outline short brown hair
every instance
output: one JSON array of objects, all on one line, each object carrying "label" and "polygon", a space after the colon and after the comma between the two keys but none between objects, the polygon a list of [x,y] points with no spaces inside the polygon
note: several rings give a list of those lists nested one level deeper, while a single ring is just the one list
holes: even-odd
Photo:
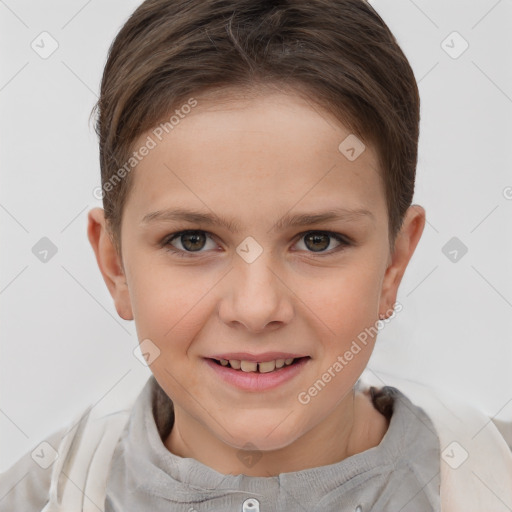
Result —
[{"label": "short brown hair", "polygon": [[338,119],[366,144],[373,144],[379,157],[380,175],[384,184],[388,214],[390,248],[401,227],[406,210],[411,204],[414,191],[419,131],[420,105],[418,87],[410,64],[386,24],[374,9],[364,0],[146,0],[134,12],[121,29],[110,48],[102,79],[100,98],[92,110],[98,112],[95,128],[99,138],[103,205],[110,232],[120,254],[120,229],[122,215],[133,173],[119,171],[128,160],[138,137],[167,118],[174,109],[191,97],[205,92],[233,88],[252,89],[265,85],[276,85],[304,95]]}]

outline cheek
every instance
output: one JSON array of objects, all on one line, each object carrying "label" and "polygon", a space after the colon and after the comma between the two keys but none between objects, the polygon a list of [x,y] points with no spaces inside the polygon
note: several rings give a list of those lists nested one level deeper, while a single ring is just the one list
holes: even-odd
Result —
[{"label": "cheek", "polygon": [[362,261],[357,265],[349,265],[332,272],[328,279],[314,285],[310,282],[300,295],[306,298],[305,303],[318,318],[328,327],[337,340],[343,340],[347,341],[347,337],[355,336],[366,327],[376,321],[379,303],[381,278],[379,267],[370,263],[366,264]]},{"label": "cheek", "polygon": [[183,343],[192,338],[196,329],[201,325],[199,319],[204,313],[205,302],[204,298],[205,292],[208,288],[208,278],[201,281],[202,286],[198,286],[197,278],[191,279],[190,273],[185,269],[171,269],[168,265],[152,262],[147,264],[141,261],[133,270],[130,282],[130,297],[139,339],[149,338],[154,340],[163,350],[167,349],[172,341],[174,347]]},{"label": "cheek", "polygon": [[[206,315],[211,314],[204,296],[206,287],[198,287],[194,281],[186,278],[186,272],[175,271],[155,265],[140,267],[138,272],[133,273],[130,289],[136,329],[139,342],[147,344],[149,339],[152,344],[146,345],[158,355],[151,361],[151,370],[168,394],[179,401],[185,390],[201,395],[201,380],[189,372],[191,354],[190,349],[194,339],[199,335]],[[144,272],[144,267],[152,270]]]}]

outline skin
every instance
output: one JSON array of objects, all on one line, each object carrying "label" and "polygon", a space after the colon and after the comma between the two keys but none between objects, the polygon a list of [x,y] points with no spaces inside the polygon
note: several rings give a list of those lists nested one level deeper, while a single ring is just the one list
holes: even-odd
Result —
[{"label": "skin", "polygon": [[[350,132],[345,126],[298,95],[276,91],[249,96],[230,95],[226,101],[197,95],[198,105],[138,164],[123,213],[121,228],[122,255],[116,254],[101,207],[89,211],[88,235],[100,269],[121,318],[135,321],[139,341],[150,339],[161,352],[149,367],[175,406],[175,424],[164,445],[176,455],[193,458],[222,473],[268,476],[330,464],[380,444],[389,424],[373,407],[368,395],[353,390],[374,349],[375,338],[370,338],[357,355],[307,404],[299,403],[298,394],[309,389],[365,329],[375,325],[380,313],[391,312],[403,274],[421,236],[425,222],[425,209],[417,205],[410,206],[391,254],[388,242],[388,217],[377,155],[371,145],[352,163],[337,148]],[[282,351],[309,355],[311,359],[298,375],[275,389],[259,392],[242,391],[224,382],[205,363],[204,357],[231,351],[251,352]],[[237,234],[222,226],[179,221],[141,222],[147,213],[177,207],[195,209],[233,219],[241,227]],[[270,231],[285,214],[314,213],[339,207],[368,209],[372,215]],[[177,236],[170,246],[184,254],[185,258],[168,251],[162,243],[170,235],[187,229],[202,230],[207,236],[194,245]],[[235,250],[250,235],[263,249],[261,256],[248,264]],[[262,456],[249,468],[241,458],[246,442]],[[345,245],[323,234],[327,231],[351,237],[353,244]],[[307,242],[305,235],[311,231],[324,236],[316,245]],[[146,132],[133,147],[140,147],[152,131]]]}]

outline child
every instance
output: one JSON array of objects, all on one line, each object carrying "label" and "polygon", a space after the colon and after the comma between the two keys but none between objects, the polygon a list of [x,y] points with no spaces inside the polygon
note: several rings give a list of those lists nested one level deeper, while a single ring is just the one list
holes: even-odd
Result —
[{"label": "child", "polygon": [[103,207],[89,211],[88,236],[120,317],[134,320],[142,353],[153,374],[130,407],[102,417],[91,407],[47,441],[59,454],[51,466],[36,471],[34,461],[22,459],[2,477],[1,510],[88,511],[357,511],[496,511],[512,509],[512,456],[503,438],[490,419],[443,393],[390,377],[385,384],[365,369],[380,329],[402,305],[396,301],[399,285],[424,229],[425,210],[412,203],[419,131],[419,94],[413,72],[386,24],[364,0],[147,0],[137,9],[114,40],[104,72],[98,110]]}]

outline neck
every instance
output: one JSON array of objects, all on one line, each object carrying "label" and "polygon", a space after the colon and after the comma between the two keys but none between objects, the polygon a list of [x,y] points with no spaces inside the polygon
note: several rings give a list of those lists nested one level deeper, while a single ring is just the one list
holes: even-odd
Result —
[{"label": "neck", "polygon": [[[212,431],[196,420],[181,408],[176,407],[174,426],[164,443],[168,450],[181,457],[192,458],[223,474],[241,474],[264,477],[277,475],[336,463],[354,454],[377,445],[382,438],[387,428],[386,419],[376,411],[370,401],[363,394],[350,392],[345,397],[325,419],[283,448],[258,452],[234,447],[222,441]],[[375,414],[380,417],[380,424],[375,423]]]}]

